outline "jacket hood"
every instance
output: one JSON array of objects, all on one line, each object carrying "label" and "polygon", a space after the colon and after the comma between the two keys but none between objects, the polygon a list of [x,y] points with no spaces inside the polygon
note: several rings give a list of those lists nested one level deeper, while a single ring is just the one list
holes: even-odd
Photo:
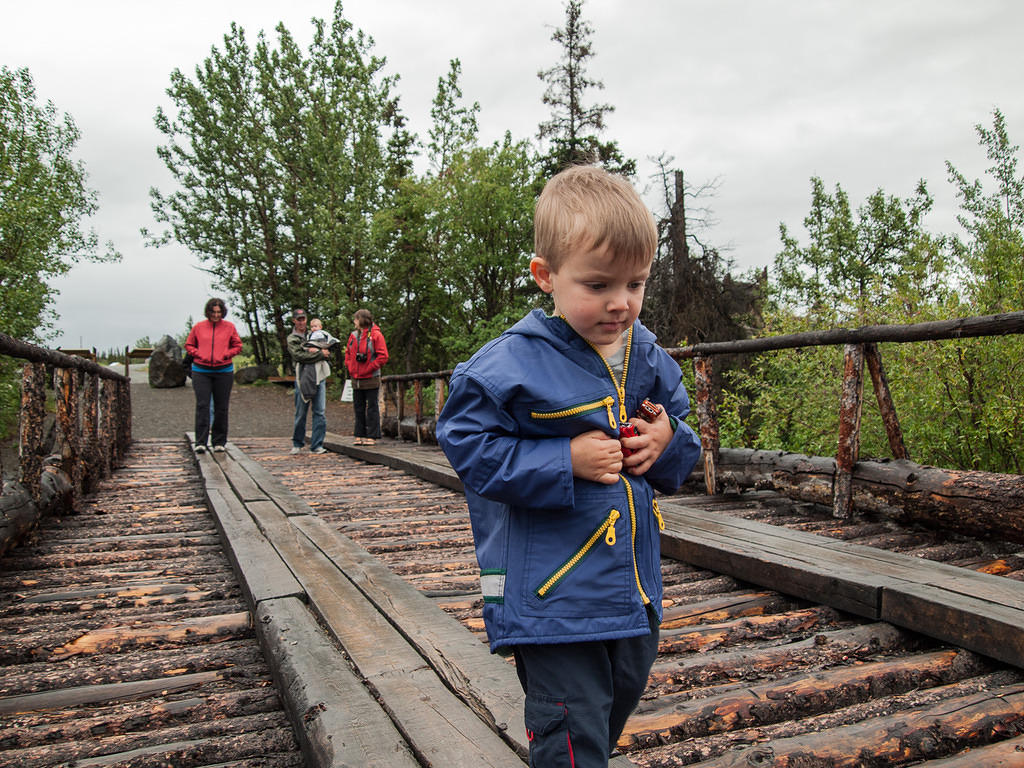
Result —
[{"label": "jacket hood", "polygon": [[[509,334],[542,338],[559,349],[578,348],[588,349],[590,345],[561,317],[547,315],[542,309],[535,309],[505,332]],[[633,342],[656,343],[656,336],[637,320],[633,326]]]}]

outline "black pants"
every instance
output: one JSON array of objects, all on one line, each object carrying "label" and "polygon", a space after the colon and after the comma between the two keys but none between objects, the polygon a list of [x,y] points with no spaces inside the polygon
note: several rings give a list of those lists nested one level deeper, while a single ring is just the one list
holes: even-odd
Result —
[{"label": "black pants", "polygon": [[572,765],[576,768],[607,768],[608,761],[629,716],[639,701],[646,685],[650,669],[657,655],[659,635],[659,625],[656,613],[648,607],[650,633],[644,636],[607,641],[594,641],[559,644],[519,645],[513,648],[517,673],[526,696],[524,718],[528,733],[531,768],[561,768]]},{"label": "black pants", "polygon": [[354,436],[357,437],[377,439],[381,437],[379,406],[378,398],[379,392],[379,387],[371,389],[363,389],[353,388],[354,424]]},{"label": "black pants", "polygon": [[[232,372],[218,373],[208,373],[193,371],[192,378],[196,402],[195,417],[195,433],[196,445],[206,445],[208,441],[215,446],[223,446],[227,442],[228,428],[229,400],[234,378]],[[213,401],[213,424],[211,433],[210,416],[210,404],[211,396]]]}]

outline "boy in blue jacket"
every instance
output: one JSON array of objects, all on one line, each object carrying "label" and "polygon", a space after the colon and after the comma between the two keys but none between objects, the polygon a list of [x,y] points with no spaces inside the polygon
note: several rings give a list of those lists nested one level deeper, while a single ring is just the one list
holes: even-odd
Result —
[{"label": "boy in blue jacket", "polygon": [[[658,238],[652,216],[628,181],[594,166],[575,166],[550,179],[539,198],[535,213],[535,255],[529,268],[538,286],[554,298],[554,314],[535,310],[455,369],[437,429],[438,440],[465,485],[481,579],[485,623],[492,652],[510,646],[526,697],[524,717],[530,743],[530,765],[536,768],[604,766],[644,688],[657,651],[662,593],[659,528],[663,527],[653,490],[672,493],[685,481],[700,454],[699,439],[683,421],[690,408],[679,368],[638,319]],[[663,407],[652,423],[634,416],[645,398]],[[619,439],[619,427],[631,421],[638,435]]]}]

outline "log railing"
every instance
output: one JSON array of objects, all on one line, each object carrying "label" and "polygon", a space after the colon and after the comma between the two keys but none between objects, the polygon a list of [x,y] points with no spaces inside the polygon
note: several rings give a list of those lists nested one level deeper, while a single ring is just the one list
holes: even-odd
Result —
[{"label": "log railing", "polygon": [[[43,513],[74,510],[80,497],[120,464],[131,441],[131,409],[129,379],[84,357],[31,345],[0,332],[0,354],[23,360],[19,422],[19,464],[17,480],[5,483],[0,500],[0,553],[32,527]],[[56,414],[53,433],[45,430],[47,391],[53,389]]]},{"label": "log railing", "polygon": [[[436,442],[435,432],[437,416],[443,407],[447,393],[448,382],[453,370],[392,375],[382,377],[382,385],[379,391],[383,433],[393,437],[423,442]],[[428,413],[424,400],[425,384],[434,383],[432,413]],[[413,391],[412,414],[406,414],[406,400],[410,385]]]},{"label": "log railing", "polygon": [[859,458],[860,422],[863,399],[863,370],[865,362],[870,373],[893,457],[898,460],[909,460],[877,344],[881,342],[915,342],[1024,333],[1024,311],[1002,314],[905,325],[880,325],[783,335],[763,338],[701,344],[667,350],[676,360],[692,359],[695,371],[695,402],[703,451],[705,484],[709,494],[720,492],[722,485],[718,475],[720,458],[719,432],[716,409],[711,389],[712,358],[717,355],[761,352],[811,346],[844,345],[844,376],[839,406],[839,432],[831,501],[834,516],[847,518],[853,511],[853,474]]},{"label": "log railing", "polygon": [[[709,495],[723,491],[723,487],[767,487],[799,499],[829,505],[837,517],[848,518],[855,509],[937,524],[975,534],[984,531],[1024,543],[1024,476],[936,469],[913,464],[905,444],[878,345],[883,342],[903,343],[1024,333],[1024,311],[994,315],[903,325],[881,325],[792,334],[666,349],[677,361],[692,360],[695,374],[694,404],[702,444],[704,484]],[[844,378],[838,407],[840,420],[836,458],[810,457],[792,453],[720,448],[716,403],[712,391],[713,359],[716,355],[752,353],[821,345],[844,345]],[[419,442],[435,442],[436,416],[442,408],[452,370],[383,377],[381,395],[384,433]],[[859,462],[860,430],[865,364],[870,374],[894,462]],[[433,414],[424,402],[424,388],[434,382]],[[408,388],[413,387],[412,414],[406,413]]]}]

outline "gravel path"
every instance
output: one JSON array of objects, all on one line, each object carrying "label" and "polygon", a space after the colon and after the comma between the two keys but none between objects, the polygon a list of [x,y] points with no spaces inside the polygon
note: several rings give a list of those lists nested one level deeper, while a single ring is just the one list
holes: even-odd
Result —
[{"label": "gravel path", "polygon": [[[234,384],[230,401],[228,439],[236,437],[279,437],[290,443],[294,414],[294,397],[292,388],[277,384],[245,385]],[[190,379],[184,387],[166,389],[151,388],[145,379],[134,379],[131,387],[132,407],[132,438],[177,438],[194,429],[195,401]],[[351,435],[353,426],[353,412],[351,403],[342,403],[336,398],[329,398],[326,409],[328,430],[343,435]],[[307,420],[307,430],[311,421],[311,415]]]}]

